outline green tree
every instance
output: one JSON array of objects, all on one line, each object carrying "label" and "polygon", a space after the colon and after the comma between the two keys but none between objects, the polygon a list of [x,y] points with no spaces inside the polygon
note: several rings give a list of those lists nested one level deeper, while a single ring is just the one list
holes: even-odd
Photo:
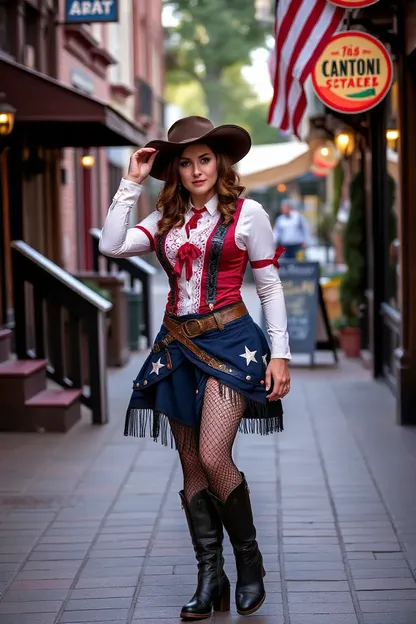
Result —
[{"label": "green tree", "polygon": [[222,122],[227,123],[235,123],[240,125],[246,129],[250,134],[254,144],[265,144],[282,142],[286,140],[282,137],[277,129],[270,126],[267,122],[269,104],[264,102],[260,102],[258,98],[258,94],[254,91],[253,87],[247,83],[241,73],[241,64],[236,64],[232,66],[224,69],[222,78],[223,94],[221,105]]},{"label": "green tree", "polygon": [[204,95],[208,114],[214,123],[218,124],[224,122],[224,101],[230,85],[224,84],[224,73],[228,69],[245,65],[250,63],[250,53],[256,48],[264,46],[266,37],[270,32],[270,28],[266,29],[255,18],[254,0],[164,0],[164,5],[169,5],[178,20],[178,24],[167,29],[167,58],[168,80],[174,83],[195,82],[199,84]]}]

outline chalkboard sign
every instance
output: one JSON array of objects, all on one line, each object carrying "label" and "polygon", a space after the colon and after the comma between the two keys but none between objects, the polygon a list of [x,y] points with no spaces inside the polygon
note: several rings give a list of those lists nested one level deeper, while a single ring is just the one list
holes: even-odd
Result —
[{"label": "chalkboard sign", "polygon": [[[316,350],[328,349],[333,352],[335,361],[337,361],[337,354],[319,281],[319,262],[299,262],[282,259],[278,260],[280,264],[279,273],[283,286],[287,313],[290,348],[293,354],[300,353],[310,355],[311,366],[314,364],[314,355]],[[265,318],[263,322],[265,327]]]},{"label": "chalkboard sign", "polygon": [[294,262],[281,260],[279,274],[283,284],[288,320],[288,329],[291,353],[309,353],[312,359],[316,347],[319,277],[319,262]]}]

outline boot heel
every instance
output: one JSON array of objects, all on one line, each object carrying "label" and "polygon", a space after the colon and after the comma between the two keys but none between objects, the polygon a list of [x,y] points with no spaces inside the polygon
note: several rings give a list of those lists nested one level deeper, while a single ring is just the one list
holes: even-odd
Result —
[{"label": "boot heel", "polygon": [[223,589],[219,597],[213,604],[213,610],[217,612],[226,612],[230,611],[230,585],[228,582]]}]

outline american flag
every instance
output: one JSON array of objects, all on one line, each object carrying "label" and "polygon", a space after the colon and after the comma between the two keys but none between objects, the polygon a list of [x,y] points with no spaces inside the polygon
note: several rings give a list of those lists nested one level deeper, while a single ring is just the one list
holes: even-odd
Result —
[{"label": "american flag", "polygon": [[332,4],[326,0],[276,0],[275,13],[275,47],[270,59],[270,69],[274,92],[269,112],[268,123],[272,126],[289,133],[293,133],[299,137],[302,119],[305,112],[307,103],[304,87],[305,82],[326,45],[341,24],[344,16],[345,10]]}]

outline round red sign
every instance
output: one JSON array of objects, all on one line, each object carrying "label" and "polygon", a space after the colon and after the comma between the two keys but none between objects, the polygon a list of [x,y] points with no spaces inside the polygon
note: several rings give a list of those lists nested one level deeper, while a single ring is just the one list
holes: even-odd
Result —
[{"label": "round red sign", "polygon": [[363,8],[374,4],[380,0],[329,0],[331,3],[340,7],[352,9],[359,8]]},{"label": "round red sign", "polygon": [[318,96],[328,107],[340,112],[353,114],[366,111],[377,105],[386,95],[390,89],[393,77],[393,63],[388,51],[380,41],[371,35],[357,31],[347,31],[335,35],[329,42],[315,65],[312,75],[313,86]]}]

